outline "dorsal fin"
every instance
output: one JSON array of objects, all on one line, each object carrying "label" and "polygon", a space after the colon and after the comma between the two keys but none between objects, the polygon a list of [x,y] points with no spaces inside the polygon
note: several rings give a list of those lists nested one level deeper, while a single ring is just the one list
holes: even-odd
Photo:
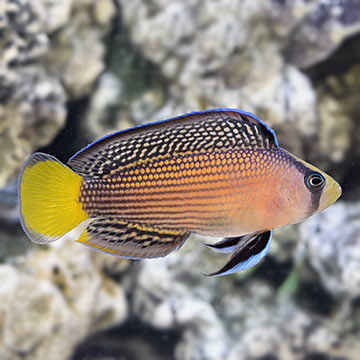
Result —
[{"label": "dorsal fin", "polygon": [[70,158],[68,163],[71,168],[80,175],[86,178],[99,178],[107,175],[112,171],[141,160],[145,160],[160,156],[164,157],[191,151],[197,152],[233,148],[269,148],[278,147],[275,132],[262,121],[253,114],[236,109],[215,109],[186,114],[181,116],[159,122],[148,124],[111,134],[89,145]]}]

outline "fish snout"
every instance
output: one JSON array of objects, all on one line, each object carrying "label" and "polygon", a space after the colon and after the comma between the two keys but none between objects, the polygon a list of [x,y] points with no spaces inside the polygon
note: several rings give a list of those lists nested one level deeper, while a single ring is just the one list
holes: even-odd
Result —
[{"label": "fish snout", "polygon": [[325,209],[331,205],[336,202],[336,200],[340,197],[342,193],[342,189],[338,182],[337,182],[332,178],[330,176],[326,176],[327,180],[327,185],[324,192],[323,192],[321,200],[321,205],[319,208],[320,211]]}]

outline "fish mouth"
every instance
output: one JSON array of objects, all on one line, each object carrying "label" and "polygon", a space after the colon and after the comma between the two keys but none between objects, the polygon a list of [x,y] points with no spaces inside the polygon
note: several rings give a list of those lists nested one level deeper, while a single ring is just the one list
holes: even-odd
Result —
[{"label": "fish mouth", "polygon": [[322,197],[321,205],[320,211],[325,209],[327,208],[337,201],[337,199],[341,196],[342,192],[342,189],[340,185],[333,179],[329,177],[328,184],[327,188]]}]

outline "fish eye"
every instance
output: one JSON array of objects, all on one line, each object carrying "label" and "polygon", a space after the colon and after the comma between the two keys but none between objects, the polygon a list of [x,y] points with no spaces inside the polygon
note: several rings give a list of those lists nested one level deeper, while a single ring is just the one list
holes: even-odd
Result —
[{"label": "fish eye", "polygon": [[324,176],[317,172],[312,172],[305,176],[305,183],[308,189],[312,191],[318,191],[322,189],[325,185],[326,181],[324,177]]}]

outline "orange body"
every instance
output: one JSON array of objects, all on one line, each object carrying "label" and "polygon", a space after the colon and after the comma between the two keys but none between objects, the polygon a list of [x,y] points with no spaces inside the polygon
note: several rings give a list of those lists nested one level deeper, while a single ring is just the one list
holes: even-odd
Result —
[{"label": "orange body", "polygon": [[291,222],[287,215],[286,208],[281,199],[281,194],[273,190],[282,187],[277,174],[286,171],[289,154],[281,149],[268,150],[264,149],[251,150],[247,149],[186,155],[170,157],[165,156],[131,165],[120,171],[115,171],[104,178],[86,181],[83,185],[80,199],[84,209],[92,217],[105,216],[116,216],[128,222],[169,229],[184,229],[201,234],[227,236],[269,229]]},{"label": "orange body", "polygon": [[165,256],[183,244],[191,233],[225,237],[222,241],[208,246],[220,252],[233,252],[226,264],[211,275],[223,275],[246,269],[256,264],[269,250],[272,237],[272,229],[301,220],[323,210],[335,202],[342,192],[339,184],[327,174],[280,148],[274,131],[253,114],[237,109],[214,109],[182,115],[168,120],[115,133],[98,140],[81,150],[69,159],[67,167],[51,155],[36,152],[25,163],[19,176],[20,222],[31,240],[38,243],[48,243],[70,233],[78,242],[109,254],[139,259]]}]

